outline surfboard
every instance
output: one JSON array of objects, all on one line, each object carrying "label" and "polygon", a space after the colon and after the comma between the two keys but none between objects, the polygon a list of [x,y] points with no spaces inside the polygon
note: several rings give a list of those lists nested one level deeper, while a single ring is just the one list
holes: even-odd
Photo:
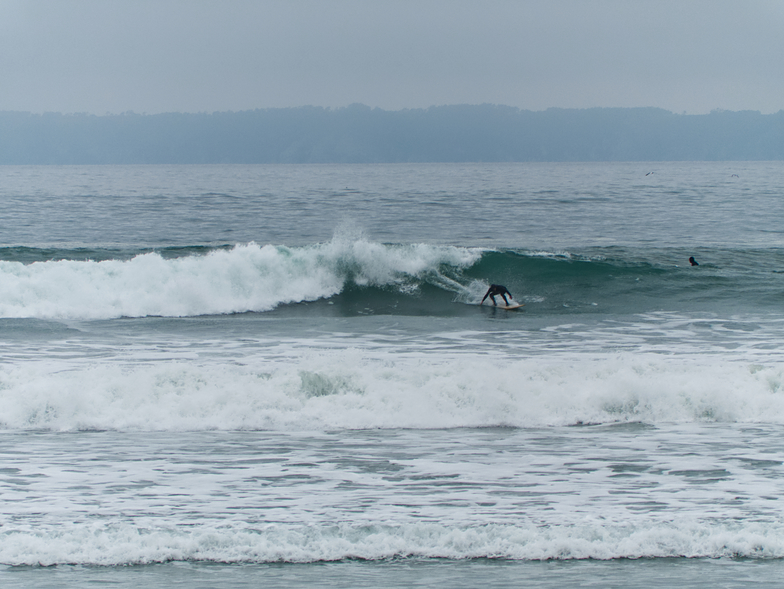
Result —
[{"label": "surfboard", "polygon": [[[507,310],[513,310],[518,309],[524,306],[524,304],[513,303],[509,305],[500,304],[494,307]],[[490,302],[488,306],[494,306]],[[479,304],[482,305],[482,303]]]},{"label": "surfboard", "polygon": [[505,305],[507,306],[502,305],[498,305],[499,308],[502,308],[506,310],[513,310],[521,308],[525,304],[521,304],[513,303],[515,304]]}]

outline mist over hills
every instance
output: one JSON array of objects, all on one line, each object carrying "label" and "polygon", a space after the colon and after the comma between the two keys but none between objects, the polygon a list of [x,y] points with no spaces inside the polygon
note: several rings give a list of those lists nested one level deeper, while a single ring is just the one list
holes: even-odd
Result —
[{"label": "mist over hills", "polygon": [[0,164],[159,164],[254,163],[378,163],[423,162],[630,161],[784,160],[784,111],[767,115],[754,111],[715,111],[706,115],[680,115],[658,108],[614,108],[526,110],[496,105],[460,105],[388,111],[356,104],[343,108],[304,107],[268,109],[239,112],[95,115],[47,113],[0,112]]}]

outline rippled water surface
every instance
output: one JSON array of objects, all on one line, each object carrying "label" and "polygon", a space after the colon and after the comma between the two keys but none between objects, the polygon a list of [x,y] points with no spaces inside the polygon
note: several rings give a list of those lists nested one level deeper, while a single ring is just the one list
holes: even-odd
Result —
[{"label": "rippled water surface", "polygon": [[[784,555],[782,505],[784,456],[784,232],[782,163],[747,163],[326,166],[193,166],[3,167],[0,171],[0,577],[3,587],[112,586],[329,587],[563,587],[771,587],[779,583]],[[490,283],[504,283],[523,307],[515,312],[478,304]]]}]

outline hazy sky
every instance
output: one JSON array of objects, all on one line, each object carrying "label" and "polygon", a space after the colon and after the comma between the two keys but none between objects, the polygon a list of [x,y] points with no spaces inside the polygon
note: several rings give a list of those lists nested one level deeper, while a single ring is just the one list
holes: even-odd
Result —
[{"label": "hazy sky", "polygon": [[357,102],[390,110],[448,104],[504,104],[525,109],[653,106],[679,113],[706,113],[714,109],[776,111],[784,109],[784,0],[49,0],[0,0],[0,110],[112,113],[206,112],[309,105],[338,107]]}]

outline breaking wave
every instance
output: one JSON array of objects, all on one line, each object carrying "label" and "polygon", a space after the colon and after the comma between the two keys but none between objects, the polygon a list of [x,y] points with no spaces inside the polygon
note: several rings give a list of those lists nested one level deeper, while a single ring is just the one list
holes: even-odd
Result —
[{"label": "breaking wave", "polygon": [[717,358],[684,358],[677,360],[653,354],[624,354],[611,357],[531,358],[512,359],[490,355],[409,357],[351,349],[290,352],[267,349],[268,357],[247,357],[238,362],[167,361],[163,362],[90,362],[66,367],[57,361],[0,366],[0,425],[7,430],[57,430],[181,431],[230,430],[315,431],[378,428],[395,428],[540,427],[606,423],[735,422],[784,424],[784,366],[780,363],[754,364]]},{"label": "breaking wave", "polygon": [[465,527],[428,523],[396,525],[352,525],[316,526],[269,524],[259,528],[239,528],[235,525],[143,528],[127,524],[43,527],[35,530],[5,529],[0,534],[0,562],[10,565],[84,564],[110,566],[178,561],[201,561],[227,563],[318,562],[352,559],[377,560],[404,557],[463,559],[476,558],[499,558],[521,560],[556,560],[681,557],[784,558],[784,528],[778,523],[733,523],[681,521],[650,521],[637,523],[587,522],[580,525],[513,525],[491,524]]},{"label": "breaking wave", "polygon": [[205,254],[168,258],[156,252],[139,254],[129,259],[81,260],[55,259],[26,264],[13,260],[0,261],[0,318],[103,319],[122,317],[164,316],[173,317],[268,311],[282,304],[310,301],[332,297],[351,284],[361,287],[396,288],[405,292],[417,289],[422,283],[431,282],[459,291],[460,285],[452,278],[481,257],[481,250],[455,247],[424,245],[385,245],[360,239],[351,240],[337,238],[327,243],[298,248],[250,243],[227,249],[216,249]]}]

